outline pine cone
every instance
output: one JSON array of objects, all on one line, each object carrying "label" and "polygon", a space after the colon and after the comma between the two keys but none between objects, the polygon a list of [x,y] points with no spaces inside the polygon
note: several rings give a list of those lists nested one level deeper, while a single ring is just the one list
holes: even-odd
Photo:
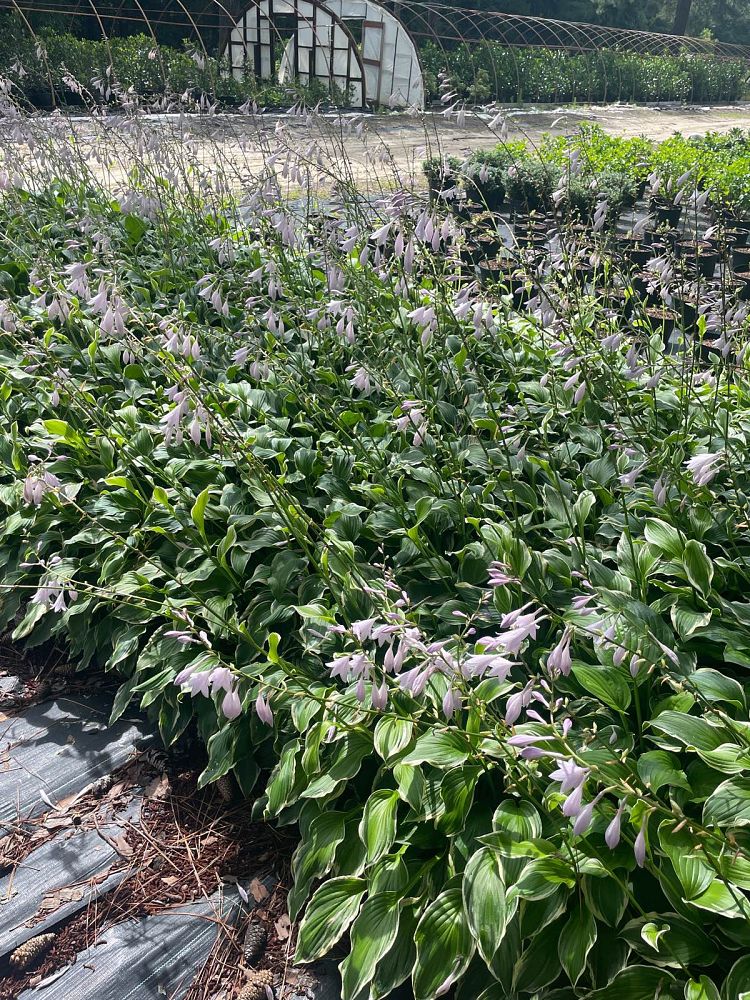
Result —
[{"label": "pine cone", "polygon": [[111,774],[107,774],[97,779],[89,785],[87,791],[93,796],[98,798],[104,795],[115,783],[115,777]]},{"label": "pine cone", "polygon": [[224,802],[228,803],[232,801],[234,797],[235,787],[233,780],[229,774],[224,774],[215,781],[215,787],[220,797]]},{"label": "pine cone", "polygon": [[263,970],[251,974],[246,985],[240,991],[236,1000],[267,1000],[268,995],[266,991],[266,986],[272,990],[273,978],[272,973],[268,970]]},{"label": "pine cone", "polygon": [[260,959],[265,951],[267,940],[267,933],[265,927],[259,921],[251,921],[248,925],[245,934],[243,945],[243,955],[247,964],[252,966]]},{"label": "pine cone", "polygon": [[13,951],[9,959],[11,967],[17,970],[22,970],[34,964],[47,950],[51,945],[55,938],[55,933],[48,933],[33,937]]}]

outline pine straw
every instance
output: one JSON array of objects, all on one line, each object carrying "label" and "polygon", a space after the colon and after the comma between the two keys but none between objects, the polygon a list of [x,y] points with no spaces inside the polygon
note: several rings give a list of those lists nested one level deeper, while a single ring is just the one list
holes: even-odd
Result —
[{"label": "pine straw", "polygon": [[[128,823],[124,836],[115,843],[122,860],[110,871],[123,870],[126,876],[119,885],[56,928],[57,938],[39,965],[24,973],[12,974],[5,962],[0,970],[0,998],[9,999],[74,961],[77,955],[113,924],[157,913],[211,896],[220,886],[238,879],[249,881],[257,896],[263,894],[259,884],[272,878],[270,895],[255,908],[252,918],[265,921],[269,945],[257,968],[271,968],[278,982],[283,979],[290,939],[280,940],[275,924],[285,912],[293,838],[251,821],[249,803],[228,806],[212,788],[197,790],[197,771],[187,771],[170,780],[166,775],[154,778],[145,793],[140,824]],[[235,995],[245,976],[240,962],[244,925],[235,929],[224,925],[211,955],[187,994],[188,1000],[208,1000],[224,990],[227,998]]]}]

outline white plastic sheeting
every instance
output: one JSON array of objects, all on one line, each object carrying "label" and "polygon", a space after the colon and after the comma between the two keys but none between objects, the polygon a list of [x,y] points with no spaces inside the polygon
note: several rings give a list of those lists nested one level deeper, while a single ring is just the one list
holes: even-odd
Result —
[{"label": "white plastic sheeting", "polygon": [[396,17],[372,0],[325,0],[326,6],[346,25],[348,21],[361,22],[361,49],[365,72],[365,92],[367,101],[385,106],[423,108],[425,99],[424,86],[420,64],[415,44],[404,26]]},{"label": "white plastic sheeting", "polygon": [[317,80],[337,89],[350,105],[422,108],[424,104],[424,85],[417,50],[409,34],[398,19],[372,0],[255,0],[238,21],[229,38],[228,46],[232,72],[239,78],[249,71],[262,79],[278,77],[281,82],[297,79],[304,84]]}]

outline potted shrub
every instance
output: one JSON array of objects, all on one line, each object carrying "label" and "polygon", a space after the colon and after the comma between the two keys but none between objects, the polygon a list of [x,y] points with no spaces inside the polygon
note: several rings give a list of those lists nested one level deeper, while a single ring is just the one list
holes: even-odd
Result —
[{"label": "potted shrub", "polygon": [[428,183],[431,200],[435,199],[445,190],[457,185],[459,181],[459,175],[461,167],[461,162],[457,157],[445,156],[437,156],[426,159],[423,163],[422,169]]},{"label": "potted shrub", "polygon": [[464,182],[467,195],[472,201],[479,203],[488,210],[495,210],[501,207],[505,199],[504,166],[497,162],[492,153],[480,151],[472,156],[466,166],[464,173]]},{"label": "potted shrub", "polygon": [[695,240],[678,241],[675,245],[675,249],[678,255],[689,269],[695,271],[706,277],[712,277],[720,259],[720,254],[709,241]]},{"label": "potted shrub", "polygon": [[551,205],[553,186],[553,178],[550,168],[538,159],[531,158],[526,160],[511,164],[504,172],[503,180],[507,196],[514,204],[516,208],[521,208],[527,211],[547,210]]}]

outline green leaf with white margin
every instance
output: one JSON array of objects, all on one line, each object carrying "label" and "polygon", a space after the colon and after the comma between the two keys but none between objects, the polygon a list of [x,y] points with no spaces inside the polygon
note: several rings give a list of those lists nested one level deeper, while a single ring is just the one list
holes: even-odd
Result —
[{"label": "green leaf with white margin", "polygon": [[731,919],[750,919],[750,903],[742,893],[730,891],[726,884],[717,878],[705,892],[690,901],[691,905],[707,911],[717,916],[721,916]]},{"label": "green leaf with white margin", "polygon": [[698,980],[692,979],[685,984],[684,993],[684,1000],[720,1000],[720,995],[718,990],[713,981],[703,974]]},{"label": "green leaf with white margin", "polygon": [[295,962],[309,963],[325,955],[346,931],[356,916],[363,896],[367,888],[367,883],[364,879],[348,877],[338,877],[321,885],[311,899],[301,924],[295,956]]},{"label": "green leaf with white margin", "polygon": [[629,902],[626,892],[613,877],[594,877],[586,875],[581,882],[586,901],[594,916],[610,927],[614,928],[618,926]]},{"label": "green leaf with white margin", "polygon": [[709,702],[726,702],[741,709],[745,708],[745,696],[742,686],[734,679],[716,670],[709,668],[702,668],[695,671],[686,678],[686,682],[697,690]]},{"label": "green leaf with white margin", "polygon": [[682,887],[685,899],[691,900],[702,895],[714,881],[716,874],[714,869],[705,857],[690,832],[685,827],[675,832],[677,821],[665,820],[660,824],[658,833],[660,845],[671,862]]},{"label": "green leaf with white margin", "polygon": [[721,1000],[750,1000],[750,954],[738,959],[731,968],[722,986],[721,993]]},{"label": "green leaf with white margin", "polygon": [[619,972],[607,986],[584,995],[586,1000],[656,1000],[662,996],[666,1000],[668,987],[674,980],[673,976],[665,970],[659,969],[652,966],[634,965],[626,968]]},{"label": "green leaf with white margin", "polygon": [[365,805],[359,827],[359,836],[366,849],[368,865],[374,863],[387,853],[394,841],[396,833],[396,821],[399,796],[397,790],[387,789],[380,789],[371,794]]},{"label": "green leaf with white margin", "polygon": [[343,1000],[354,1000],[366,985],[371,984],[378,961],[388,952],[395,940],[398,931],[400,903],[403,893],[395,891],[387,891],[368,897],[351,927],[349,953],[341,966]]},{"label": "green leaf with white margin", "polygon": [[205,513],[209,498],[210,492],[210,488],[206,487],[198,496],[191,510],[191,519],[198,529],[202,537],[206,540],[205,525]]},{"label": "green leaf with white margin", "polygon": [[593,695],[611,708],[619,712],[624,712],[630,704],[631,700],[630,686],[625,677],[624,672],[614,667],[596,666],[579,662],[575,662],[572,667],[572,671],[576,679],[587,692]]},{"label": "green leaf with white margin", "polygon": [[637,952],[654,965],[683,969],[689,966],[708,967],[716,960],[718,951],[716,946],[700,927],[698,921],[690,920],[676,914],[649,914],[650,919],[639,917],[632,920],[621,930],[621,936]]},{"label": "green leaf with white margin", "polygon": [[655,793],[660,788],[664,786],[678,787],[690,792],[691,788],[684,771],[679,768],[679,759],[667,751],[657,750],[647,752],[638,757],[637,770],[639,776],[649,790]]},{"label": "green leaf with white margin", "polygon": [[705,597],[710,593],[714,570],[704,545],[694,539],[689,539],[685,545],[682,555],[682,563],[689,581]]},{"label": "green leaf with white margin", "polygon": [[724,729],[710,724],[703,719],[682,713],[671,711],[664,711],[650,721],[649,725],[653,729],[670,737],[680,746],[684,746],[704,752],[716,750],[726,739],[728,735]]},{"label": "green leaf with white margin", "polygon": [[712,610],[699,611],[682,600],[678,600],[676,604],[672,606],[670,613],[672,622],[681,638],[688,638],[698,630],[706,627],[710,624],[712,616]]},{"label": "green leaf with white margin", "polygon": [[414,723],[410,720],[393,716],[384,716],[376,725],[374,735],[374,746],[377,753],[384,761],[388,761],[399,754],[409,743],[412,737]]},{"label": "green leaf with white margin", "polygon": [[561,968],[557,950],[561,923],[558,919],[533,935],[525,950],[515,964],[513,972],[513,982],[514,990],[525,993],[534,993],[550,983],[559,976]]},{"label": "green leaf with white margin", "polygon": [[542,822],[539,813],[532,803],[524,800],[508,799],[500,804],[495,811],[492,823],[494,831],[506,831],[515,839],[524,841],[542,838]]},{"label": "green leaf with white margin", "polygon": [[448,771],[441,780],[439,792],[440,798],[444,805],[445,810],[437,821],[437,827],[442,833],[449,834],[460,833],[463,829],[474,798],[475,787],[482,770],[479,766],[466,765]]},{"label": "green leaf with white margin", "polygon": [[468,966],[474,953],[474,942],[464,911],[461,890],[457,888],[450,888],[443,891],[426,909],[416,929],[415,938],[417,956],[413,972],[413,985],[415,1000],[433,1000],[440,989],[443,993],[459,978]]},{"label": "green leaf with white margin", "polygon": [[660,519],[650,518],[645,521],[644,533],[647,542],[658,548],[667,555],[674,558],[678,558],[682,555],[684,544],[680,535],[676,528]]},{"label": "green leaf with white margin", "polygon": [[394,989],[408,979],[412,971],[416,956],[414,940],[418,917],[415,907],[406,904],[401,908],[397,936],[392,946],[379,963],[370,988],[370,992],[372,1000],[388,997]]},{"label": "green leaf with white margin", "polygon": [[703,813],[703,823],[710,826],[735,827],[750,825],[750,778],[734,777],[723,781],[709,797],[704,804]]},{"label": "green leaf with white margin", "polygon": [[293,886],[287,897],[287,906],[290,918],[295,921],[307,894],[313,880],[323,877],[332,867],[337,846],[345,838],[345,813],[328,810],[313,819],[307,834],[296,849],[292,860]]},{"label": "green leaf with white margin", "polygon": [[406,764],[416,764],[427,763],[439,768],[452,768],[465,762],[469,755],[466,740],[453,731],[444,732],[429,732],[418,739],[412,751],[404,757],[401,763]]},{"label": "green leaf with white margin", "polygon": [[473,854],[468,863],[464,872],[462,891],[465,913],[472,934],[477,943],[478,949],[486,964],[490,965],[505,933],[507,923],[512,915],[506,905],[505,888],[502,872],[501,862],[497,854],[489,848],[483,848]]},{"label": "green leaf with white margin", "polygon": [[597,938],[597,925],[593,915],[588,909],[581,907],[574,911],[560,933],[558,944],[558,955],[560,962],[572,985],[575,986],[586,966],[587,957]]},{"label": "green leaf with white margin", "polygon": [[291,740],[283,749],[279,760],[273,771],[266,787],[267,802],[265,813],[268,818],[273,818],[286,806],[290,804],[294,795],[296,780],[297,755],[300,749],[300,740]]}]

